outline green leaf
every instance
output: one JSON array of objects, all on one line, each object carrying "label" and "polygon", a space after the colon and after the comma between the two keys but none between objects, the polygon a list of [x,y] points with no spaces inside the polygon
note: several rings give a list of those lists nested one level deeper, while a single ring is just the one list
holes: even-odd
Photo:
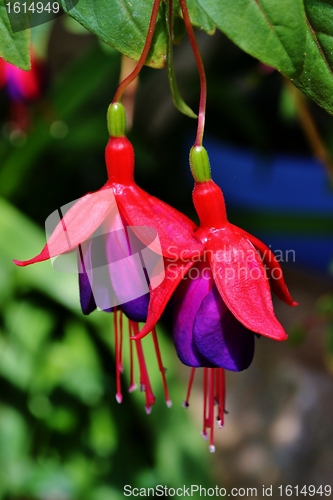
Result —
[{"label": "green leaf", "polygon": [[307,29],[304,62],[301,74],[292,80],[295,85],[318,104],[331,114],[333,114],[333,8],[332,1],[318,0],[305,0]]},{"label": "green leaf", "polygon": [[0,4],[0,56],[8,62],[17,66],[24,70],[30,70],[31,67],[30,62],[30,30],[19,31],[14,33],[11,26],[8,16],[5,4],[5,0],[2,1],[4,2]]},{"label": "green leaf", "polygon": [[232,0],[198,0],[202,8],[216,24],[218,28],[242,49],[266,64],[276,68],[288,77],[294,77],[301,71],[304,58],[306,31],[306,21],[303,0]]},{"label": "green leaf", "polygon": [[333,6],[331,0],[235,0],[231,2],[227,0],[198,0],[204,10],[216,24],[218,28],[243,50],[264,63],[275,68],[286,76],[303,92],[330,113],[333,114]]},{"label": "green leaf", "polygon": [[[144,0],[129,2],[121,0],[81,0],[73,7],[73,1],[64,0],[60,0],[61,5],[65,11],[82,25],[104,42],[113,47],[122,53],[138,61],[143,49],[148,29],[153,4],[153,0]],[[165,65],[166,51],[166,40],[163,19],[161,15],[157,21],[151,50],[146,62],[150,67],[160,68]]]}]

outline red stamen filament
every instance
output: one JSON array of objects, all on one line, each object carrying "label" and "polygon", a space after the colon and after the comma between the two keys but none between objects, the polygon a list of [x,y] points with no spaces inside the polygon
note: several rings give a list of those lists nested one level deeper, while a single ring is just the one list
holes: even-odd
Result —
[{"label": "red stamen filament", "polygon": [[114,334],[115,352],[116,374],[116,399],[118,403],[122,403],[121,381],[121,376],[122,368],[120,358],[121,354],[119,350],[119,339],[118,320],[117,309],[115,309],[114,314]]},{"label": "red stamen filament", "polygon": [[224,425],[225,403],[225,370],[222,368],[216,370],[216,375],[218,383],[217,395],[218,411],[217,420],[219,428],[220,428]]},{"label": "red stamen filament", "polygon": [[195,368],[192,368],[191,370],[186,397],[185,401],[184,401],[182,406],[186,408],[188,408],[190,404],[189,402],[193,383],[195,374]]},{"label": "red stamen filament", "polygon": [[159,346],[156,332],[155,327],[152,331],[153,340],[154,344],[155,352],[157,357],[158,365],[159,369],[161,373],[164,391],[166,403],[167,406],[169,407],[173,406],[169,396],[169,393],[166,379],[165,372],[166,371],[163,365],[161,354]]},{"label": "red stamen filament", "polygon": [[214,437],[215,418],[214,417],[215,394],[215,375],[214,371],[216,371],[212,368],[209,368],[209,385],[210,383],[209,392],[209,414],[208,418],[209,422],[207,425],[209,426],[210,430],[210,440],[209,449],[211,453],[215,452]]},{"label": "red stamen filament", "polygon": [[119,326],[119,369],[122,374],[123,372],[123,316],[122,311],[120,311]]},{"label": "red stamen filament", "polygon": [[[202,435],[207,441],[208,437],[208,429],[210,430],[209,435],[209,449],[211,453],[215,452],[214,437],[215,425],[214,406],[218,405],[217,420],[220,429],[224,424],[225,402],[225,372],[223,368],[204,368],[203,379],[203,426]],[[192,367],[191,378],[195,369]],[[185,403],[188,405],[188,397]]]},{"label": "red stamen filament", "polygon": [[[136,346],[140,372],[140,389],[145,392],[146,400],[146,405],[145,407],[147,414],[151,414],[151,408],[155,401],[155,397],[152,390],[148,373],[141,341],[140,340],[135,341]],[[132,321],[132,325],[135,335],[139,332],[138,324],[133,322]]]},{"label": "red stamen filament", "polygon": [[[138,334],[139,330],[138,324],[134,321],[128,320],[129,341],[130,371],[130,384],[128,390],[130,392],[134,391],[137,387],[135,382],[134,365],[133,341],[135,343],[138,360],[140,377],[140,390],[145,393],[146,404],[145,408],[148,415],[151,411],[152,406],[155,402],[155,397],[153,393],[148,372],[141,340],[133,340],[133,336]],[[119,332],[119,327],[122,331],[123,322],[121,315],[118,326],[118,315],[116,310],[114,316],[114,332],[115,342],[116,364],[116,379],[117,387],[116,398],[119,403],[122,401],[121,384],[121,375],[123,366],[121,361],[122,359],[122,347],[123,343],[122,332]],[[153,341],[159,369],[162,377],[163,387],[167,406],[170,407],[172,404],[170,398],[163,364],[155,328],[152,332]]]},{"label": "red stamen filament", "polygon": [[200,96],[198,118],[197,134],[196,137],[195,146],[201,146],[203,139],[205,123],[206,104],[207,94],[207,88],[206,77],[203,63],[199,49],[189,15],[186,0],[179,0],[179,1],[183,16],[185,25],[194,56],[195,58],[198,70],[200,82]]},{"label": "red stamen filament", "polygon": [[136,390],[137,386],[135,382],[134,373],[134,368],[133,349],[133,343],[131,339],[132,333],[132,328],[130,320],[129,320],[128,324],[129,328],[129,340],[130,360],[130,384],[128,390],[130,393]]},{"label": "red stamen filament", "polygon": [[207,415],[207,396],[208,376],[208,368],[204,368],[203,383],[203,397],[204,401],[203,408],[203,426],[202,435],[205,440],[207,439],[207,424],[208,420]]},{"label": "red stamen filament", "polygon": [[151,16],[147,34],[146,39],[143,50],[136,66],[132,72],[121,82],[114,96],[113,102],[119,102],[126,87],[137,77],[143,66],[147,58],[151,45],[152,41],[159,10],[161,0],[155,0],[154,2]]}]

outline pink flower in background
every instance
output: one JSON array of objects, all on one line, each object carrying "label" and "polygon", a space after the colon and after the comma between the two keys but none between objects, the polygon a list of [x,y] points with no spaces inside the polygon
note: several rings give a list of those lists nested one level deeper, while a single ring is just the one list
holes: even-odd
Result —
[{"label": "pink flower in background", "polygon": [[8,96],[10,103],[10,118],[16,128],[22,131],[26,131],[29,127],[30,123],[29,111],[28,106],[35,101],[41,96],[42,88],[42,64],[31,51],[31,69],[28,71],[23,70],[11,64],[0,58],[0,89],[4,89]]}]

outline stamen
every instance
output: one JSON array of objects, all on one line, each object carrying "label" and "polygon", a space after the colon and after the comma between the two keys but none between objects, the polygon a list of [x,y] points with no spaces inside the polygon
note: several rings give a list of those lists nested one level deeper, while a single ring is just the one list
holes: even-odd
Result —
[{"label": "stamen", "polygon": [[207,430],[207,423],[208,421],[207,416],[208,418],[207,409],[207,395],[208,375],[208,369],[204,367],[203,384],[203,401],[204,399],[203,406],[203,426],[202,435],[204,439],[208,439]]},{"label": "stamen", "polygon": [[[140,387],[144,390],[146,398],[146,406],[145,404],[146,413],[149,414],[151,413],[151,408],[155,401],[155,397],[152,390],[148,373],[141,341],[142,340],[137,340],[133,342],[135,342],[136,346],[139,364],[140,374]],[[132,322],[133,329],[135,335],[139,331],[137,323]]]},{"label": "stamen", "polygon": [[218,419],[217,417],[219,427],[221,428],[224,424],[225,404],[225,371],[223,368],[219,368],[218,370],[217,368],[217,377],[219,381],[219,386],[218,407]]},{"label": "stamen", "polygon": [[129,331],[129,342],[130,362],[130,384],[128,390],[130,393],[136,390],[137,386],[135,382],[134,371],[133,347],[133,342],[131,341],[132,331],[131,321],[129,319],[128,323]]},{"label": "stamen", "polygon": [[119,344],[119,340],[118,319],[117,310],[115,307],[114,316],[114,338],[115,352],[116,374],[116,396],[115,396],[118,403],[122,402],[121,379],[121,366],[120,359]]},{"label": "stamen", "polygon": [[119,328],[119,336],[120,340],[119,345],[119,368],[121,373],[123,373],[124,368],[123,367],[123,314],[121,310],[120,309]]},{"label": "stamen", "polygon": [[191,370],[189,382],[187,391],[186,398],[182,405],[183,407],[188,408],[190,404],[189,402],[192,388],[193,383],[195,374],[195,368],[192,368]]},{"label": "stamen", "polygon": [[208,369],[209,373],[209,422],[208,426],[210,427],[210,443],[209,448],[210,452],[214,452],[215,451],[214,440],[214,427],[215,421],[214,417],[215,395],[215,370],[214,368],[210,368]]},{"label": "stamen", "polygon": [[161,354],[159,346],[156,332],[155,327],[152,331],[152,335],[154,344],[155,351],[157,358],[159,369],[161,373],[166,403],[167,407],[171,407],[172,405],[172,401],[170,400],[168,388],[166,379],[165,374],[165,369],[163,365],[162,360]]}]

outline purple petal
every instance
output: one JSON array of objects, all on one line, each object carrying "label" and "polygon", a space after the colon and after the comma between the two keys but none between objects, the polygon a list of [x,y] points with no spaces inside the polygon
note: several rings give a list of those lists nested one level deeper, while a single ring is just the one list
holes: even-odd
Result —
[{"label": "purple petal", "polygon": [[83,314],[88,315],[96,309],[96,304],[94,299],[92,290],[87,272],[86,273],[85,261],[91,261],[91,242],[83,249],[81,244],[78,249],[79,288],[80,300],[81,307]]},{"label": "purple petal", "polygon": [[134,321],[146,321],[149,299],[149,290],[144,268],[143,267],[139,255],[132,256],[130,249],[126,231],[123,226],[119,215],[112,214],[103,226],[102,231],[98,231],[88,240],[81,244],[80,248],[79,271],[80,299],[83,313],[88,314],[98,307],[106,312],[113,312],[116,308],[122,310],[128,318]]},{"label": "purple petal", "polygon": [[149,301],[149,293],[130,301],[119,306],[120,308],[129,319],[136,322],[145,322],[147,318],[148,309]]},{"label": "purple petal", "polygon": [[221,298],[215,285],[204,299],[196,316],[193,329],[193,336],[196,347],[201,354],[215,366],[227,369],[233,371],[240,371],[246,369],[251,363],[254,353],[254,336],[253,332],[244,327],[231,313]]},{"label": "purple petal", "polygon": [[143,265],[140,249],[134,247],[134,252],[131,248],[126,226],[124,227],[121,220],[110,221],[109,230],[105,235],[106,239],[106,251],[109,273],[115,298],[115,302],[118,306],[126,315],[130,319],[137,322],[146,321],[149,301],[149,289],[146,271]]},{"label": "purple petal", "polygon": [[194,342],[193,335],[193,329],[196,316],[204,299],[213,285],[210,269],[206,270],[201,262],[196,266],[192,267],[180,284],[177,289],[174,296],[174,305],[173,332],[174,342],[178,356],[184,364],[193,367],[198,367],[203,366],[210,367],[214,366],[202,355]]}]

